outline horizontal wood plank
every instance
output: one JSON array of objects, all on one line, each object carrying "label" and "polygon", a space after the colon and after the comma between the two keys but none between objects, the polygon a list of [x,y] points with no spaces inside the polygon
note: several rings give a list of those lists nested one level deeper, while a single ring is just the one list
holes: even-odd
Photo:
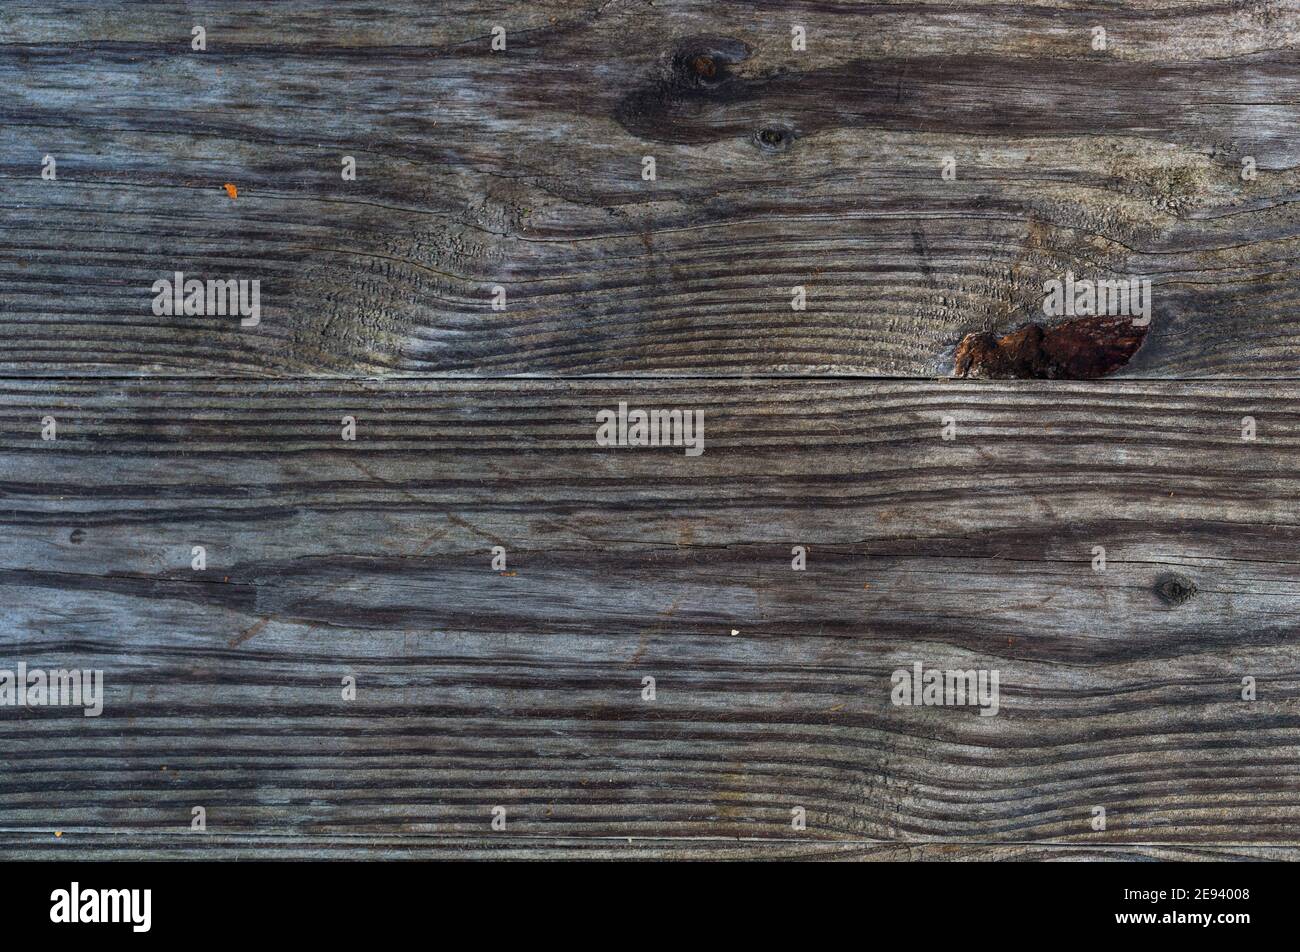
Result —
[{"label": "horizontal wood plank", "polygon": [[744,839],[616,839],[519,837],[506,834],[466,837],[412,834],[389,836],[340,836],[159,833],[143,834],[124,831],[111,834],[59,831],[58,837],[47,833],[0,833],[0,856],[21,860],[103,861],[214,860],[521,860],[644,861],[648,860],[735,861],[970,862],[1093,862],[1208,861],[1257,862],[1296,861],[1300,856],[1296,847],[1214,846],[1179,847],[1138,844],[1117,846],[908,844],[875,842],[788,841]]},{"label": "horizontal wood plank", "polygon": [[[1117,372],[1132,377],[1294,377],[1300,297],[1294,267],[1300,122],[1300,13],[1278,2],[1142,3],[1083,11],[1052,4],[926,3],[769,5],[744,2],[398,2],[322,13],[310,3],[108,3],[70,7],[12,0],[0,17],[0,370],[11,374],[712,375],[849,373],[912,377],[948,374],[964,335],[1042,321],[1043,283],[1069,272],[1091,279],[1138,277],[1152,281],[1153,322],[1145,343]],[[155,316],[152,284],[179,271],[192,278],[260,280],[262,321],[251,329],[226,316]],[[791,50],[791,25],[807,30],[807,50]],[[205,26],[207,50],[190,49],[193,26]],[[342,156],[357,159],[357,180],[342,180]],[[43,156],[57,159],[57,180],[41,179]],[[1107,28],[1107,50],[1092,49],[1092,28]],[[807,310],[792,311],[793,287],[806,288]],[[506,50],[491,50],[492,27],[506,29]],[[955,181],[939,176],[946,155],[957,161]],[[656,180],[642,179],[643,156],[656,159]]]},{"label": "horizontal wood plank", "polygon": [[[1295,648],[1299,401],[1286,384],[799,382],[140,381],[0,381],[0,620],[8,662],[105,670],[105,713],[94,719],[68,708],[0,708],[0,831],[183,834],[199,805],[213,834],[381,837],[360,848],[401,851],[393,836],[489,837],[493,806],[505,807],[511,837],[746,837],[824,841],[1106,848],[1168,843],[1184,849],[1291,846],[1300,809],[1300,679]],[[619,404],[704,410],[706,451],[597,446],[595,412]],[[1000,671],[1000,711],[893,705],[890,673],[913,666]],[[790,568],[794,545],[807,547],[807,570]],[[192,545],[206,546],[206,570],[191,569]],[[357,440],[341,439],[342,417],[356,417]],[[793,808],[805,809],[808,830],[791,833]],[[1242,440],[1242,416],[1256,417],[1256,440]],[[342,677],[357,678],[356,700],[341,698]],[[1256,679],[1258,699],[1242,700],[1242,677]],[[507,549],[506,570],[491,569],[494,545]],[[57,440],[41,440],[43,418],[56,419]],[[642,700],[643,677],[656,678],[656,700]],[[1106,570],[1094,571],[1094,546],[1106,547]],[[1104,832],[1090,826],[1097,806],[1108,812]],[[955,419],[955,440],[943,440],[943,417]]]}]

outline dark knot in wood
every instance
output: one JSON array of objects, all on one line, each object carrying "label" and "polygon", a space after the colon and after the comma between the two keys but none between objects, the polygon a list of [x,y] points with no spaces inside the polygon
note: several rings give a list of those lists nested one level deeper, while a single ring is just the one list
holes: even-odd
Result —
[{"label": "dark knot in wood", "polygon": [[1155,589],[1156,593],[1163,602],[1171,606],[1178,606],[1190,600],[1198,591],[1197,586],[1187,577],[1176,574],[1166,574],[1157,579]]},{"label": "dark knot in wood", "polygon": [[988,332],[969,333],[958,345],[954,359],[954,374],[961,377],[1052,379],[1094,379],[1110,375],[1128,363],[1145,340],[1148,327],[1135,325],[1130,317],[1097,316],[1076,319],[1048,327],[1030,323],[999,338]]}]

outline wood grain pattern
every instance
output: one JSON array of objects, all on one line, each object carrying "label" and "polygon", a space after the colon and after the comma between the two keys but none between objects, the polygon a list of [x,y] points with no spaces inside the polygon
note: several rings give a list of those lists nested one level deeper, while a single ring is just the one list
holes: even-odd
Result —
[{"label": "wood grain pattern", "polygon": [[18,859],[37,859],[141,861],[198,859],[205,860],[541,860],[626,861],[664,860],[723,861],[986,862],[1028,861],[1063,862],[1241,861],[1256,862],[1296,861],[1300,854],[1292,847],[1213,846],[1177,847],[1143,845],[1107,846],[1038,845],[1033,847],[980,845],[818,842],[706,839],[625,839],[497,837],[463,837],[411,834],[396,836],[209,835],[63,832],[52,847],[50,834],[0,834],[0,855]]},{"label": "wood grain pattern", "polygon": [[[1300,519],[1297,239],[1300,235],[1300,8],[1290,0],[1147,0],[1126,4],[792,0],[397,0],[384,4],[7,0],[0,21],[0,665],[102,668],[108,693],[101,718],[67,708],[0,709],[0,858],[355,859],[1296,860],[1300,814]],[[595,413],[619,405],[704,410],[706,452],[598,447]],[[1043,316],[1043,282],[1065,275],[1151,280],[1153,322]],[[242,330],[237,317],[153,315],[153,281],[174,274],[261,281],[262,324]],[[890,675],[913,664],[1001,673],[1000,711],[892,705]],[[950,380],[963,376],[1105,378],[1084,382]],[[208,833],[189,832],[192,807],[206,808]]]},{"label": "wood grain pattern", "polygon": [[[1231,851],[1291,845],[1300,808],[1300,680],[1294,641],[1300,403],[1286,384],[813,382],[226,382],[125,380],[108,382],[8,381],[0,385],[0,618],[14,654],[34,665],[103,667],[109,692],[102,718],[51,708],[0,719],[8,769],[0,780],[0,829],[47,834],[8,842],[25,853],[64,848],[48,832],[139,834],[118,844],[128,852],[185,830],[195,804],[234,855],[257,835],[310,835],[311,850],[354,849],[330,836],[364,836],[354,852],[455,852],[456,845],[392,840],[408,834],[465,838],[468,851],[544,850],[552,837],[739,837],[791,841],[790,808],[808,810],[807,841],[845,841],[847,856],[948,843],[1043,859],[1053,847]],[[618,403],[705,408],[706,453],[596,447],[594,411]],[[913,664],[1001,670],[1001,713],[890,705],[890,672]],[[488,845],[491,806],[508,808],[509,843]],[[1160,587],[1172,572],[1196,587],[1190,599],[1170,601]],[[507,547],[509,575],[491,571],[489,548]],[[193,543],[209,547],[206,573],[188,568]],[[790,570],[791,545],[808,546],[808,571]],[[59,419],[59,440],[40,442],[40,419]],[[342,415],[356,415],[358,441],[340,440]],[[342,675],[358,677],[357,701],[340,699]],[[1255,442],[1240,439],[1243,413],[1260,422]],[[957,417],[957,440],[940,439],[941,415]],[[1258,679],[1258,700],[1240,700],[1245,675]],[[1109,551],[1105,573],[1089,565],[1096,544]],[[640,699],[643,676],[658,679],[654,703]],[[1107,807],[1106,832],[1088,826],[1096,805]]]},{"label": "wood grain pattern", "polygon": [[[1077,10],[1050,3],[804,3],[596,0],[479,3],[402,0],[376,7],[211,2],[58,4],[11,0],[0,15],[0,203],[0,369],[11,374],[701,375],[852,373],[925,378],[951,371],[954,346],[969,332],[1004,332],[1041,315],[1042,281],[1062,275],[1150,277],[1156,305],[1150,338],[1119,373],[1140,378],[1294,377],[1298,330],[1295,268],[1300,12],[1283,0],[1141,3]],[[266,316],[255,331],[217,317],[157,318],[150,311],[152,281],[178,270],[197,277],[261,279]],[[791,50],[791,23],[807,28],[808,50]],[[40,180],[43,155],[58,158],[58,181]],[[189,49],[194,24],[207,28],[207,52]],[[358,180],[341,180],[341,156],[357,157]],[[793,286],[807,287],[808,310],[791,311]],[[507,28],[507,50],[490,50],[492,26]],[[1094,25],[1108,29],[1107,51],[1090,48]],[[657,158],[657,180],[641,180],[642,156]],[[939,179],[946,155],[957,159],[957,181]],[[508,310],[491,310],[493,287],[507,289]],[[1258,178],[1242,181],[1243,158],[1257,161]]]}]

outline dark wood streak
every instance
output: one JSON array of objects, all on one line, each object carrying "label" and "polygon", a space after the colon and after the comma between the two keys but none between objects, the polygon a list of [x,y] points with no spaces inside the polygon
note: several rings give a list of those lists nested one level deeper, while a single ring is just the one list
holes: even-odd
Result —
[{"label": "dark wood streak", "polygon": [[[1290,162],[1298,155],[1292,149],[1300,133],[1300,106],[1277,107],[1278,102],[1294,102],[1300,90],[1300,57],[1289,51],[1263,53],[1238,60],[1159,65],[1120,61],[1100,53],[1090,58],[1066,59],[1036,75],[1031,88],[1026,85],[1026,59],[983,55],[864,60],[794,73],[781,72],[749,78],[732,78],[728,73],[749,57],[750,51],[741,40],[703,37],[682,41],[668,61],[664,78],[621,99],[615,114],[621,124],[639,138],[678,144],[700,143],[745,136],[773,119],[790,124],[804,136],[841,128],[872,127],[905,132],[1010,137],[1057,135],[1132,135],[1167,142],[1203,143],[1206,130],[1212,128],[1226,141],[1250,140],[1286,150]],[[726,67],[704,82],[689,68],[692,60],[705,53]]]}]

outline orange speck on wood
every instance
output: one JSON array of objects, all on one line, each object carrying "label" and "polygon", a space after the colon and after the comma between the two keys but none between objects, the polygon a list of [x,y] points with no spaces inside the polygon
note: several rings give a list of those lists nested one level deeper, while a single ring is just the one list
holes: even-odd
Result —
[{"label": "orange speck on wood", "polygon": [[54,836],[55,834],[56,838],[61,838],[62,834],[62,831],[55,831]]},{"label": "orange speck on wood", "polygon": [[225,183],[223,187],[228,195],[232,200],[236,199],[238,195],[238,188],[232,183]]}]

